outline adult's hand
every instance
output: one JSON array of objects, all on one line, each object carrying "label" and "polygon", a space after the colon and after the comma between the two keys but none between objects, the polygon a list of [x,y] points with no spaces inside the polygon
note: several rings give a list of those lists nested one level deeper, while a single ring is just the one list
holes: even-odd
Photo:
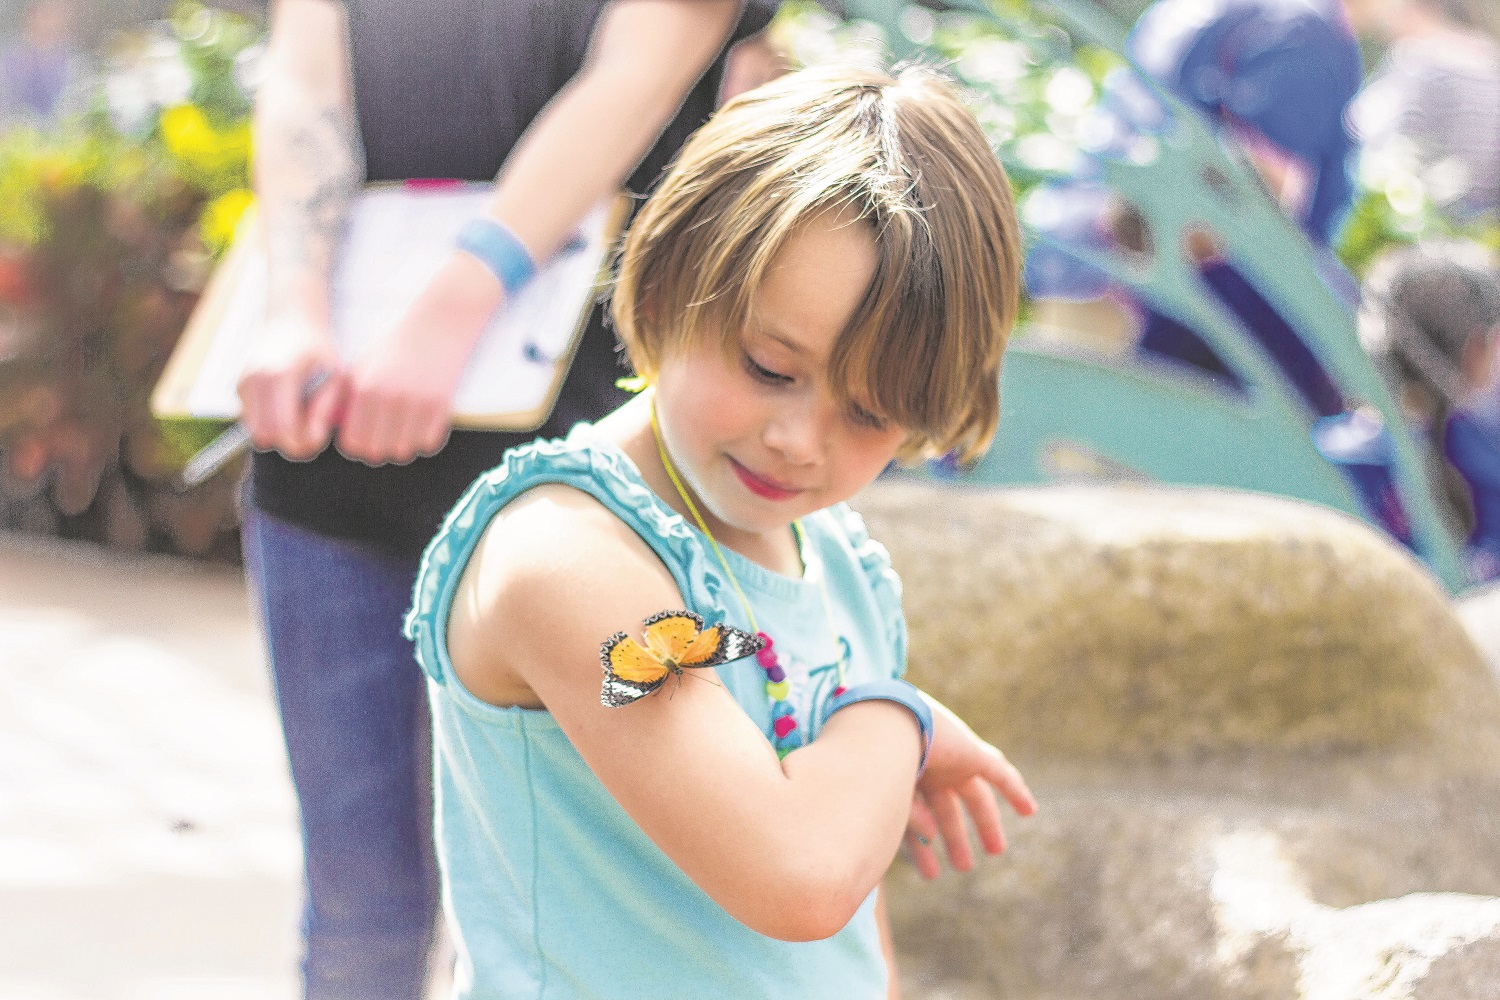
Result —
[{"label": "adult's hand", "polygon": [[450,433],[452,401],[469,356],[491,317],[504,300],[500,284],[483,265],[465,253],[454,253],[392,332],[354,365],[347,379],[348,404],[335,443],[343,455],[373,465],[410,462],[414,457],[432,455],[442,448]]},{"label": "adult's hand", "polygon": [[[269,319],[237,385],[242,407],[241,420],[257,450],[275,450],[291,460],[306,461],[316,456],[329,445],[344,392],[344,383],[339,371],[340,360],[328,326],[299,311],[287,310]],[[305,388],[321,373],[327,379],[309,396]]]}]

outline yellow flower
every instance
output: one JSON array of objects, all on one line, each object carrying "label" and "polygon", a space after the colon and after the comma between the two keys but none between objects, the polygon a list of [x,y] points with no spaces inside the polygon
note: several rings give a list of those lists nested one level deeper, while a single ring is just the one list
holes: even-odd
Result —
[{"label": "yellow flower", "polygon": [[230,245],[243,215],[254,203],[254,194],[248,188],[235,188],[210,201],[203,209],[199,222],[200,235],[206,248],[217,257]]},{"label": "yellow flower", "polygon": [[161,136],[167,151],[178,163],[189,180],[210,191],[222,191],[240,184],[249,158],[251,138],[250,124],[246,119],[222,130],[214,128],[198,105],[182,104],[164,110],[160,117]]}]

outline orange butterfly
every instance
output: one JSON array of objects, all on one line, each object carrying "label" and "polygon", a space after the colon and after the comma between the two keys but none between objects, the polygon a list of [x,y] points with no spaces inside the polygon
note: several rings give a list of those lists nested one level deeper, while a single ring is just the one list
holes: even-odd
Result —
[{"label": "orange butterfly", "polygon": [[601,660],[605,674],[600,702],[608,707],[620,707],[657,691],[671,674],[681,675],[683,669],[714,666],[752,655],[765,645],[760,637],[720,623],[705,629],[703,617],[685,610],[661,612],[644,620],[644,643],[638,642],[624,632],[615,633],[601,645]]}]

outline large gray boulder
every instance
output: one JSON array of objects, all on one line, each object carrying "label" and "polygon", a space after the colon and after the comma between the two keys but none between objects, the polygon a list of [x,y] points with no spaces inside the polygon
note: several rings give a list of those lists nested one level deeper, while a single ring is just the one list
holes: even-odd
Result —
[{"label": "large gray boulder", "polygon": [[1287,500],[1206,490],[1071,488],[974,492],[922,483],[880,483],[856,500],[875,537],[886,543],[905,582],[913,680],[955,709],[1026,771],[1043,804],[1036,818],[1008,823],[1013,849],[974,872],[928,885],[900,868],[890,881],[893,920],[910,997],[1333,998],[1435,996],[1436,984],[1484,980],[1499,948],[1500,892],[1500,701],[1495,681],[1441,588],[1406,553],[1353,519]]}]

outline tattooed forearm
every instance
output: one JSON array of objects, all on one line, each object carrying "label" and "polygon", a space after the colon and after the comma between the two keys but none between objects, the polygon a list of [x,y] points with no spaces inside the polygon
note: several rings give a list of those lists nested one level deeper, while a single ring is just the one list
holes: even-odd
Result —
[{"label": "tattooed forearm", "polygon": [[343,105],[310,106],[294,99],[275,101],[275,95],[264,95],[271,99],[262,104],[257,122],[256,185],[268,238],[272,304],[287,302],[300,283],[313,280],[326,283],[331,256],[345,222],[350,201],[362,180],[364,167],[362,149],[352,111]]}]

